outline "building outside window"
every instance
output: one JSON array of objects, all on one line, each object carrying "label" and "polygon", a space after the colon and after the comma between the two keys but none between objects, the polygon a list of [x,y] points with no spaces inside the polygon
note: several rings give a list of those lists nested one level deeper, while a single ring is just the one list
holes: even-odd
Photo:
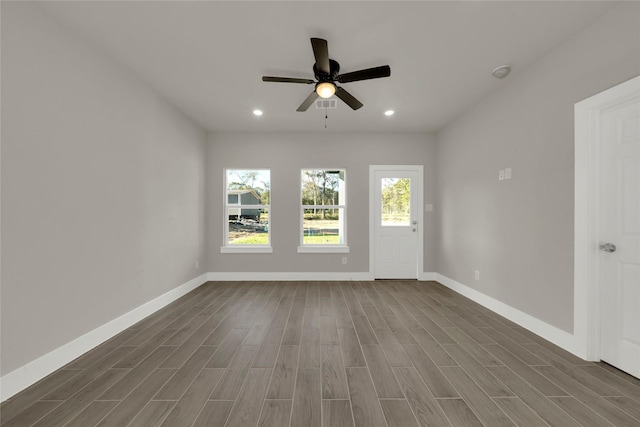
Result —
[{"label": "building outside window", "polygon": [[224,244],[220,251],[224,252],[271,252],[270,225],[270,205],[271,201],[270,174],[270,169],[226,169],[224,173],[225,202],[224,207]]}]

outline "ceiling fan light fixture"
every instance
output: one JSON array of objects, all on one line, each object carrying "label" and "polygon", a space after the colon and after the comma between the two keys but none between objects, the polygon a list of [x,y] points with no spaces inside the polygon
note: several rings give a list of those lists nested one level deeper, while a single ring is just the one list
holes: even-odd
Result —
[{"label": "ceiling fan light fixture", "polygon": [[330,82],[323,82],[316,85],[316,93],[322,98],[329,98],[334,95],[336,91],[336,85]]}]

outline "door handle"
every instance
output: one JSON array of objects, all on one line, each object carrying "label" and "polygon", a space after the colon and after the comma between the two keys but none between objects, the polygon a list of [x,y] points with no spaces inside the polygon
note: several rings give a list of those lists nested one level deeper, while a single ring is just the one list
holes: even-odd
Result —
[{"label": "door handle", "polygon": [[599,245],[599,249],[600,251],[612,253],[616,251],[617,249],[616,245],[612,243],[607,243]]}]

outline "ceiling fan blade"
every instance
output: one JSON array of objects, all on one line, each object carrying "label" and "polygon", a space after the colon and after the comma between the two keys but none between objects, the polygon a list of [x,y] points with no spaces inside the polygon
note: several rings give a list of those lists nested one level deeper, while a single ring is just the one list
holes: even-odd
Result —
[{"label": "ceiling fan blade", "polygon": [[307,111],[308,109],[318,97],[318,95],[314,90],[302,103],[297,109],[296,111],[301,112]]},{"label": "ceiling fan blade", "polygon": [[292,83],[311,84],[315,83],[314,80],[308,79],[297,78],[281,77],[263,76],[261,81],[268,82],[275,82]]},{"label": "ceiling fan blade", "polygon": [[311,38],[311,42],[316,62],[316,66],[318,71],[325,74],[330,74],[330,63],[329,58],[327,41],[323,39],[317,38]]},{"label": "ceiling fan blade", "polygon": [[341,87],[337,87],[335,95],[338,97],[348,105],[354,110],[361,108],[364,105],[354,97],[351,94]]},{"label": "ceiling fan blade", "polygon": [[341,83],[345,83],[364,80],[386,77],[390,77],[390,67],[387,65],[366,69],[361,70],[343,74],[338,76],[336,80]]}]

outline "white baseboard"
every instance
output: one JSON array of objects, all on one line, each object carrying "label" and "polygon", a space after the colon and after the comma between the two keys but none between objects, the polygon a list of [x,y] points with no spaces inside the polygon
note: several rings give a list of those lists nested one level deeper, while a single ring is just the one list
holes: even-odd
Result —
[{"label": "white baseboard", "polygon": [[0,382],[0,401],[4,401],[58,369],[141,320],[206,282],[207,274],[203,274],[176,288],[87,333],[76,339],[1,377]]},{"label": "white baseboard", "polygon": [[[367,272],[209,272],[207,276],[209,281],[311,281],[367,281],[375,279],[373,273]],[[418,275],[418,280],[425,281],[435,281],[437,276],[436,272],[423,272]]]},{"label": "white baseboard", "polygon": [[423,272],[418,274],[418,280],[423,281],[436,281],[437,279],[437,273],[433,272]]},{"label": "white baseboard", "polygon": [[[0,378],[0,401],[4,401],[90,350],[182,296],[208,281],[317,281],[339,281],[358,280],[362,281],[375,280],[371,272],[272,272],[263,273],[243,272],[209,272],[191,280],[184,284],[91,331],[69,343],[5,375]],[[425,272],[419,275],[418,280],[429,281],[434,280],[462,295],[501,315],[577,356],[582,357],[574,336],[480,292],[438,273],[432,272]]]},{"label": "white baseboard", "polygon": [[349,280],[364,281],[373,280],[374,278],[372,274],[368,272],[209,272],[206,277],[210,281],[351,281]]},{"label": "white baseboard", "polygon": [[456,281],[440,274],[436,274],[436,281],[464,296],[489,309],[523,327],[562,348],[579,357],[583,357],[580,348],[577,344],[575,336],[519,310]]}]

